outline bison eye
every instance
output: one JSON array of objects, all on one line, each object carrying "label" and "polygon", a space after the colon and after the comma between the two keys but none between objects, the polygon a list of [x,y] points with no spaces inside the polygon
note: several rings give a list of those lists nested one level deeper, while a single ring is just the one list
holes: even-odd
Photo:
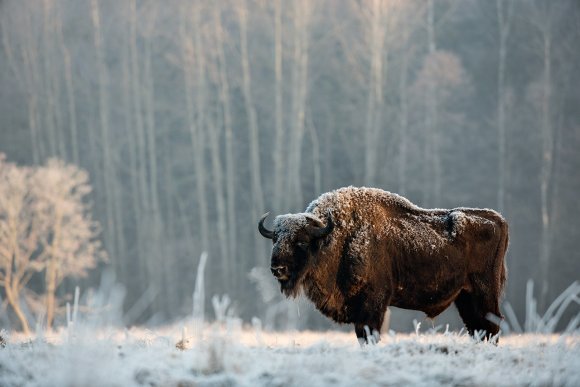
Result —
[{"label": "bison eye", "polygon": [[309,246],[307,242],[297,242],[297,246],[301,249],[306,251],[306,249],[307,251]]}]

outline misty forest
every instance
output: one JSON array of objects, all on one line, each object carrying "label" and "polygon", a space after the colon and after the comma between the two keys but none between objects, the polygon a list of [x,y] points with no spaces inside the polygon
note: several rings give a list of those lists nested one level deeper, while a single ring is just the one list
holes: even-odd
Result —
[{"label": "misty forest", "polygon": [[[90,0],[0,1],[0,328],[29,332],[41,322],[49,328],[67,325],[67,303],[72,303],[77,286],[83,296],[106,278],[123,289],[121,326],[157,326],[191,315],[198,266],[206,251],[204,295],[229,295],[234,313],[247,323],[257,316],[269,329],[340,329],[306,303],[285,301],[269,271],[271,243],[257,233],[257,222],[267,210],[274,215],[303,211],[318,195],[347,185],[375,187],[400,194],[423,208],[481,207],[499,210],[510,224],[510,243],[507,255],[508,281],[504,297],[512,315],[524,322],[533,294],[535,311],[544,312],[552,301],[580,277],[580,201],[580,3],[575,0],[324,0],[140,1]],[[423,319],[423,315],[393,309],[390,326],[402,332],[412,330],[412,318]],[[556,329],[563,329],[578,310],[571,309]],[[454,310],[447,318],[462,326]],[[211,302],[201,304],[211,319]]]}]

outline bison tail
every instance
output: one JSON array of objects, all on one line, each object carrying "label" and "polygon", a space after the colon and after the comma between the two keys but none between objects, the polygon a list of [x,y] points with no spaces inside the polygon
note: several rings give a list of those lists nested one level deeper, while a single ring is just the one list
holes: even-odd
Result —
[{"label": "bison tail", "polygon": [[509,227],[506,221],[502,218],[499,219],[500,229],[500,238],[495,258],[495,262],[497,269],[497,278],[499,290],[498,297],[503,293],[507,280],[508,275],[507,270],[505,259],[506,252],[508,248],[509,240]]}]

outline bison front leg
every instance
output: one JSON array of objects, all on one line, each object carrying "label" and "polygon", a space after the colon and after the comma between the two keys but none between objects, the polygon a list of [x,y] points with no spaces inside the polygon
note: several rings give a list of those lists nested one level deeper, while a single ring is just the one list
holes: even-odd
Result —
[{"label": "bison front leg", "polygon": [[355,324],[355,332],[358,340],[361,347],[367,344],[377,344],[380,340],[380,334],[379,330],[375,328],[371,328],[368,324]]},{"label": "bison front leg", "polygon": [[377,344],[380,340],[380,329],[382,325],[384,317],[384,313],[379,316],[365,323],[355,323],[355,332],[358,340],[361,346],[363,346],[366,344]]}]

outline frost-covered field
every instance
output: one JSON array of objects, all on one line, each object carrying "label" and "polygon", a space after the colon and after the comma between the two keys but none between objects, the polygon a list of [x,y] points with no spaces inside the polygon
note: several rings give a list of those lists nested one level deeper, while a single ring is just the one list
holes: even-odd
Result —
[{"label": "frost-covered field", "polygon": [[506,332],[544,332],[501,336],[499,345],[482,342],[463,333],[443,331],[440,326],[421,331],[421,324],[415,322],[415,334],[402,334],[389,331],[378,344],[360,347],[353,332],[323,332],[301,331],[274,332],[262,330],[262,321],[254,317],[251,326],[243,326],[230,307],[231,301],[227,296],[211,297],[216,321],[208,324],[204,311],[203,270],[206,258],[202,255],[193,296],[193,314],[181,323],[153,330],[138,328],[127,330],[115,328],[122,319],[121,288],[105,280],[97,293],[89,293],[83,303],[87,312],[80,313],[81,298],[77,287],[72,308],[67,304],[67,327],[55,333],[45,334],[42,324],[37,325],[37,336],[30,338],[17,333],[0,330],[0,387],[23,386],[360,386],[580,386],[580,314],[576,314],[568,323],[564,334],[552,334],[568,307],[580,304],[580,283],[575,282],[553,301],[544,314],[538,314],[533,293],[533,282],[528,284],[526,300],[526,319],[520,325],[508,302],[505,306],[509,324],[504,321],[501,325]]},{"label": "frost-covered field", "polygon": [[68,330],[49,336],[32,340],[14,334],[7,337],[5,346],[0,348],[0,386],[258,386],[411,385],[434,386],[440,385],[483,386],[557,385],[580,386],[580,335],[515,335],[501,337],[499,346],[475,341],[464,334],[446,333],[393,334],[384,336],[379,345],[360,347],[353,333],[331,332],[297,332],[285,333],[263,332],[258,327],[246,328],[213,325],[205,327],[202,335],[182,341],[183,333],[178,326],[152,331],[137,329],[127,331],[111,330],[106,331]]}]

